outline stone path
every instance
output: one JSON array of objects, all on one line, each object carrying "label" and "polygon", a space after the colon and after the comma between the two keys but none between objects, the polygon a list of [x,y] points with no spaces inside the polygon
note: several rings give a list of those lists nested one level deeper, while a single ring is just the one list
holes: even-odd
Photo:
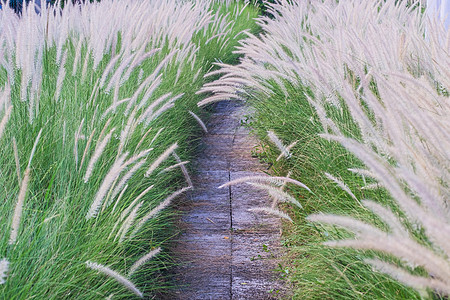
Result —
[{"label": "stone path", "polygon": [[277,268],[277,259],[280,249],[280,221],[276,218],[261,214],[249,212],[249,208],[257,206],[266,206],[271,202],[266,194],[244,184],[218,190],[217,186],[239,177],[257,174],[261,175],[266,167],[260,164],[257,158],[251,156],[251,152],[257,141],[248,135],[248,130],[241,126],[241,119],[249,112],[246,108],[236,103],[226,101],[216,104],[213,114],[207,124],[209,132],[202,139],[203,146],[194,163],[197,171],[193,179],[195,189],[187,197],[186,202],[181,208],[184,212],[180,225],[182,233],[175,245],[174,254],[182,265],[176,269],[176,280],[177,290],[171,299],[278,299],[280,294],[276,292],[281,289],[281,283],[276,279],[281,275],[271,271]]}]

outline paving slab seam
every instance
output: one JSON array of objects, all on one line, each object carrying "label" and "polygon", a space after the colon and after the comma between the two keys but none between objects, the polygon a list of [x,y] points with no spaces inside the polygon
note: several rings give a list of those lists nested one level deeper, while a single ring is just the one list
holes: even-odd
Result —
[{"label": "paving slab seam", "polygon": [[[230,249],[231,257],[233,254],[233,230],[232,232],[233,225],[232,204],[231,189],[231,185],[229,188],[228,186],[229,202],[229,206],[230,226]],[[229,267],[230,273],[230,299],[234,298],[233,297],[233,276],[232,267],[231,263]],[[228,159],[228,164],[227,168],[228,174],[228,181],[232,180],[231,179],[231,164],[229,160]],[[233,137],[233,142],[234,140],[234,135]]]}]

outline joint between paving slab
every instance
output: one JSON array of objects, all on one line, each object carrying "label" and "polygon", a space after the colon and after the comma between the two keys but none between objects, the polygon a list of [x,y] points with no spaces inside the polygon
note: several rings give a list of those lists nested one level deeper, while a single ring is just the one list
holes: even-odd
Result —
[{"label": "joint between paving slab", "polygon": [[[230,243],[231,251],[231,261],[233,261],[233,242],[234,238],[233,219],[233,210],[232,187],[230,184],[229,188],[230,210],[230,239],[231,239]],[[233,278],[234,277],[233,270],[233,264],[230,264],[230,299],[233,299]],[[231,162],[232,158],[228,157],[228,177],[229,175],[228,181],[231,181]],[[232,150],[236,139],[236,136],[238,131],[238,127],[236,127],[233,136],[231,143],[231,148]]]},{"label": "joint between paving slab", "polygon": [[[232,207],[231,186],[228,187],[229,208],[230,228],[230,254],[231,260],[232,262],[233,252],[233,220]],[[233,295],[233,290],[232,286],[233,282],[233,277],[232,266],[231,263],[229,267],[230,281],[230,287],[229,291],[230,299],[232,299]],[[227,159],[228,182],[229,181],[231,180],[231,163],[229,159]]]}]

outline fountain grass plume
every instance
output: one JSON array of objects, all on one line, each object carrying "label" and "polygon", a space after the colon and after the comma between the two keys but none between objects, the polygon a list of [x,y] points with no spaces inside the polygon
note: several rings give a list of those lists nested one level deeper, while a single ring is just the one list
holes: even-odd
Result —
[{"label": "fountain grass plume", "polygon": [[9,265],[9,261],[4,258],[0,260],[0,284],[4,284],[6,283],[6,279],[8,275]]},{"label": "fountain grass plume", "polygon": [[118,204],[122,198],[128,187],[128,185],[125,185],[119,194],[112,209],[112,213],[114,213]]},{"label": "fountain grass plume", "polygon": [[30,179],[30,175],[31,169],[27,168],[24,173],[23,179],[20,186],[19,193],[12,220],[10,237],[9,244],[12,245],[16,243],[19,232],[24,203],[28,190],[28,186]]},{"label": "fountain grass plume", "polygon": [[91,133],[85,147],[83,154],[78,171],[80,171],[83,165],[86,158],[87,153],[91,144],[93,137],[96,131],[96,128],[94,128],[94,129]]},{"label": "fountain grass plume", "polygon": [[253,207],[255,208],[250,208],[249,211],[256,212],[262,212],[267,214],[276,216],[282,218],[291,222],[292,223],[293,221],[287,214],[275,208],[269,207]]},{"label": "fountain grass plume", "polygon": [[163,127],[159,129],[158,129],[157,133],[154,136],[150,142],[149,145],[152,145],[155,141],[163,132],[165,128]]},{"label": "fountain grass plume", "polygon": [[280,185],[280,186],[285,182],[294,184],[303,188],[310,192],[312,191],[307,187],[307,186],[300,182],[294,179],[286,177],[266,176],[262,176],[256,175],[258,176],[247,176],[239,178],[236,179],[223,184],[217,188],[222,188],[237,184],[248,182],[268,182],[276,185]]},{"label": "fountain grass plume", "polygon": [[185,165],[189,163],[189,161],[184,161],[180,162],[166,168],[159,173],[162,173],[167,172],[177,168]]},{"label": "fountain grass plume", "polygon": [[96,217],[99,209],[101,206],[106,195],[111,187],[113,183],[124,169],[123,162],[124,164],[125,159],[128,155],[128,152],[122,155],[114,162],[109,171],[104,178],[94,198],[94,200],[89,209],[86,215],[86,219],[90,219]]},{"label": "fountain grass plume", "polygon": [[245,182],[248,184],[254,187],[267,191],[269,194],[274,200],[275,204],[279,202],[287,202],[291,203],[295,205],[299,208],[301,209],[303,208],[299,201],[292,196],[288,193],[282,190],[281,187],[276,187],[269,185],[256,183],[254,182]]},{"label": "fountain grass plume", "polygon": [[106,266],[94,262],[86,261],[86,266],[91,269],[94,270],[98,271],[104,274],[113,279],[135,294],[137,296],[140,298],[143,298],[143,293],[128,279],[121,275],[117,272],[113,270]]},{"label": "fountain grass plume", "polygon": [[139,210],[143,204],[143,202],[140,202],[135,206],[123,223],[116,236],[115,240],[118,236],[120,233],[119,243],[123,242],[130,228],[133,224],[137,216]]},{"label": "fountain grass plume", "polygon": [[0,139],[1,139],[3,135],[8,121],[10,117],[12,112],[13,106],[9,106],[6,110],[2,119],[0,122]]},{"label": "fountain grass plume", "polygon": [[174,143],[168,148],[151,164],[149,168],[146,172],[144,176],[147,177],[149,177],[154,170],[162,163],[178,148],[178,144],[176,143]]},{"label": "fountain grass plume", "polygon": [[[336,241],[328,241],[323,244],[333,247],[349,247],[359,249],[370,249],[384,252],[401,258],[404,263],[414,268],[420,266],[426,269],[429,274],[433,274],[433,278],[439,281],[443,284],[449,284],[448,274],[450,267],[444,257],[437,255],[425,247],[413,241],[409,237],[405,237],[394,236],[383,232],[374,227],[362,222],[349,218],[329,215],[325,216],[311,215],[310,221],[318,221],[343,226],[357,234],[358,239],[351,239]],[[407,268],[403,270],[407,273]]]},{"label": "fountain grass plume", "polygon": [[27,167],[28,170],[31,166],[32,161],[38,144],[41,137],[41,136],[43,129],[41,128],[34,142],[30,155]]},{"label": "fountain grass plume", "polygon": [[125,174],[115,186],[111,196],[111,199],[114,199],[119,193],[127,183],[140,168],[145,164],[146,160],[145,159],[141,159],[143,160],[139,161],[126,173]]},{"label": "fountain grass plume", "polygon": [[[287,148],[279,138],[273,131],[269,130],[268,132],[267,130],[267,135],[269,138],[277,147],[281,152],[280,156],[284,156],[285,158],[289,158],[291,155],[288,149]],[[279,160],[278,158],[277,160]]]},{"label": "fountain grass plume", "polygon": [[93,155],[90,159],[83,179],[85,183],[87,183],[92,174],[95,165],[98,160],[99,159],[111,138],[112,135],[115,130],[115,128],[114,128],[99,142],[98,142]]},{"label": "fountain grass plume", "polygon": [[[143,191],[129,204],[125,210],[123,210],[115,224],[108,237],[109,238],[111,238],[116,229],[125,218],[135,206],[154,186],[155,185],[151,185],[148,187]],[[113,212],[114,212],[121,198],[124,191],[127,187],[127,184],[119,195],[119,196],[113,208]]]},{"label": "fountain grass plume", "polygon": [[178,165],[179,165],[181,169],[186,181],[188,184],[188,186],[194,188],[193,185],[193,183],[189,175],[189,173],[185,165],[185,164],[182,163],[181,158],[177,155],[175,151],[172,154],[176,160]]},{"label": "fountain grass plume", "polygon": [[148,253],[143,256],[134,263],[130,268],[128,274],[129,277],[133,275],[138,269],[148,261],[157,255],[161,252],[161,248],[159,247],[157,248],[152,250]]},{"label": "fountain grass plume", "polygon": [[11,245],[16,243],[19,231],[22,214],[24,204],[26,196],[28,191],[28,187],[30,179],[30,174],[31,170],[30,167],[38,144],[42,133],[42,128],[41,128],[36,138],[31,151],[27,167],[24,173],[24,175],[20,186],[17,203],[16,204],[12,220],[10,237],[9,244]]},{"label": "fountain grass plume", "polygon": [[291,149],[297,145],[298,141],[295,141],[293,142],[287,146],[286,147],[286,152],[282,152],[277,158],[276,161],[278,161],[283,157],[289,158],[291,157],[290,153]]},{"label": "fountain grass plume", "polygon": [[206,126],[202,120],[193,112],[192,111],[188,111],[190,115],[192,115],[194,118],[198,123],[201,127],[205,133],[208,133],[207,127]]},{"label": "fountain grass plume", "polygon": [[327,178],[331,180],[335,183],[344,191],[349,195],[357,202],[362,206],[361,202],[360,201],[353,193],[349,187],[341,180],[326,172],[324,173]]},{"label": "fountain grass plume", "polygon": [[377,271],[382,272],[388,274],[404,284],[415,288],[422,289],[430,288],[442,294],[450,294],[450,288],[448,284],[436,279],[413,275],[402,268],[378,259],[365,259],[364,261],[369,264],[373,266]]},{"label": "fountain grass plume", "polygon": [[144,226],[146,222],[155,216],[159,213],[164,209],[169,206],[174,199],[183,193],[193,188],[189,186],[181,189],[175,192],[170,195],[156,207],[143,217],[140,220],[135,227],[135,228],[130,237],[134,237],[137,232]]}]

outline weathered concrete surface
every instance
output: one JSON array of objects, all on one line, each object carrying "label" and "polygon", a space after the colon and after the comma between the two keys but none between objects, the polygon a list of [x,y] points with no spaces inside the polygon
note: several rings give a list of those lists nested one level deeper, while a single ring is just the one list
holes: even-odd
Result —
[{"label": "weathered concrete surface", "polygon": [[202,140],[203,145],[195,165],[197,172],[193,179],[195,189],[190,193],[181,208],[184,212],[180,222],[182,233],[176,243],[173,251],[180,265],[176,270],[176,293],[170,297],[176,299],[275,299],[282,293],[276,294],[276,290],[282,290],[282,284],[277,279],[278,274],[273,271],[277,266],[277,258],[280,252],[280,221],[276,218],[265,215],[252,213],[248,209],[257,206],[266,206],[271,202],[266,193],[256,190],[250,186],[243,184],[221,189],[216,187],[238,177],[263,174],[264,166],[260,164],[257,158],[251,156],[251,152],[257,141],[248,134],[248,130],[241,126],[241,120],[248,111],[245,107],[233,102],[219,102],[207,125],[209,132]]}]

